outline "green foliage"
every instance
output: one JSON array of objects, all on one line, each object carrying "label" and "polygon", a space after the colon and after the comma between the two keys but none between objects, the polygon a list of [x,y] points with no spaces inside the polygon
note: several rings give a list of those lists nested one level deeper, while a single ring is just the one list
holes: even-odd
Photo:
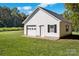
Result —
[{"label": "green foliage", "polygon": [[24,38],[23,33],[22,31],[10,31],[8,32],[0,32],[0,56],[34,56],[32,55],[37,56],[70,56],[68,55],[74,56],[75,54],[75,56],[79,55],[79,40],[55,40],[57,41],[53,40],[48,40],[42,39],[36,38],[38,39],[34,38],[25,37]]},{"label": "green foliage", "polygon": [[4,28],[0,28],[0,32],[5,31],[15,31],[22,30],[22,28],[20,27],[2,27]]},{"label": "green foliage", "polygon": [[22,23],[23,21],[27,16],[24,14],[19,12],[17,8],[15,8],[11,9],[5,6],[6,7],[0,7],[0,27],[20,27],[24,25]]},{"label": "green foliage", "polygon": [[77,3],[78,4],[74,3],[66,3],[65,6],[66,10],[63,15],[65,18],[72,21],[72,27],[73,31],[77,31],[75,32],[79,31],[79,4]]}]

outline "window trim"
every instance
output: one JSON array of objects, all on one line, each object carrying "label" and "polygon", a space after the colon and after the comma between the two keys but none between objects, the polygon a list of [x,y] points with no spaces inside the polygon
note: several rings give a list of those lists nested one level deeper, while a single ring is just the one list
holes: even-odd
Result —
[{"label": "window trim", "polygon": [[66,32],[69,32],[69,25],[66,25]]},{"label": "window trim", "polygon": [[[57,24],[52,25],[48,25],[48,33],[52,33],[53,32],[53,33],[57,33]],[[50,31],[51,27],[52,26],[53,26],[54,31],[50,32],[52,31]]]},{"label": "window trim", "polygon": [[27,30],[36,30],[36,25],[27,25]]}]

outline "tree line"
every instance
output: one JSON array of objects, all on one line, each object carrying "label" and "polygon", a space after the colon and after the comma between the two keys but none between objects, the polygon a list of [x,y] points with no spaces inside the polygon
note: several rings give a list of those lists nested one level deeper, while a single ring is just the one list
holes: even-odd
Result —
[{"label": "tree line", "polygon": [[20,13],[18,9],[17,8],[13,8],[11,9],[5,6],[6,7],[0,7],[0,27],[20,27],[24,25],[22,24],[23,20],[28,16],[23,13]]}]

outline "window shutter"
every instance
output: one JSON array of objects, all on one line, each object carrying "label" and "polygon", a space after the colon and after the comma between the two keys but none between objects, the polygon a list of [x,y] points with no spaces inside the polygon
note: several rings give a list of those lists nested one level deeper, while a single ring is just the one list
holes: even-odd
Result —
[{"label": "window shutter", "polygon": [[55,34],[57,31],[57,27],[58,26],[54,25],[54,30]]},{"label": "window shutter", "polygon": [[48,34],[50,31],[50,27],[49,26],[51,25],[48,25]]}]

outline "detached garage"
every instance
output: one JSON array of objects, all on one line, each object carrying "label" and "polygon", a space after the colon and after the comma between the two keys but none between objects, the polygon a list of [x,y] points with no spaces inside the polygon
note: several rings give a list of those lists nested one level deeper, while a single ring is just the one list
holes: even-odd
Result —
[{"label": "detached garage", "polygon": [[59,39],[60,37],[68,35],[72,33],[72,28],[71,27],[72,23],[68,20],[64,19],[63,16],[60,15],[54,12],[48,10],[41,7],[39,7],[35,9],[32,14],[31,14],[25,19],[23,23],[24,25],[24,35],[31,36],[35,36],[35,37],[37,36],[42,37],[46,37],[44,38],[49,37]]}]

